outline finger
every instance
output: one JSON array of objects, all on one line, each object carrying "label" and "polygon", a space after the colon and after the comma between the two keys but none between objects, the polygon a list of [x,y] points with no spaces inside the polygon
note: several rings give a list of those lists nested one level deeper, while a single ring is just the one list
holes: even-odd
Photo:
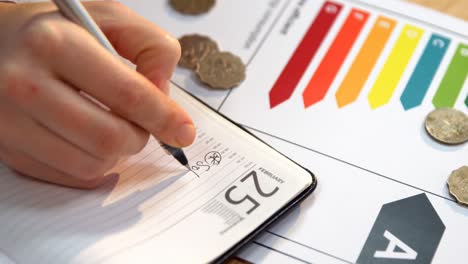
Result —
[{"label": "finger", "polygon": [[[30,28],[28,45],[33,49],[38,50],[39,55],[45,64],[52,68],[55,73],[68,83],[88,93],[107,106],[113,111],[124,118],[133,122],[167,144],[178,147],[187,146],[193,142],[195,135],[195,129],[190,118],[181,107],[159,90],[150,82],[146,78],[132,70],[102,47],[84,30],[57,17],[52,17],[44,22],[35,24],[35,28]],[[40,50],[48,50],[41,54]]]},{"label": "finger", "polygon": [[69,142],[98,158],[105,159],[114,158],[139,152],[145,145],[148,139],[148,135],[145,131],[98,106],[82,96],[66,84],[46,74],[37,73],[37,69],[36,72],[9,73],[8,93],[3,95],[0,90],[0,96],[8,97],[9,101],[32,117],[42,125]]},{"label": "finger", "polygon": [[84,3],[87,9],[113,45],[120,54],[137,65],[137,70],[145,76],[167,94],[169,87],[169,81],[180,58],[181,51],[179,42],[167,32],[157,26],[131,10],[124,5],[116,1],[109,2],[92,2]]},{"label": "finger", "polygon": [[[180,57],[180,46],[177,40],[163,30],[116,1],[99,1],[84,3],[87,8],[100,27],[105,33],[120,54],[137,65],[137,70],[143,74],[159,88],[167,94],[169,87],[169,80],[173,72]],[[40,19],[53,13],[57,17],[61,17],[55,5],[51,3],[25,3],[18,7],[18,9],[22,7],[22,12],[28,12],[32,14],[26,17],[36,17],[36,19]]]},{"label": "finger", "polygon": [[34,159],[23,153],[9,149],[0,146],[0,159],[11,168],[25,175],[39,180],[70,187],[87,189],[94,188],[100,185],[106,177],[102,176],[87,180],[80,179],[64,173],[46,165]]},{"label": "finger", "polygon": [[107,160],[103,160],[93,157],[88,153],[65,141],[31,119],[20,113],[16,112],[4,104],[0,104],[0,124],[7,124],[0,129],[0,145],[10,149],[14,149],[21,152],[26,153],[34,159],[65,174],[69,174],[77,178],[84,180],[91,180],[102,175],[114,165],[116,160],[111,159]]}]

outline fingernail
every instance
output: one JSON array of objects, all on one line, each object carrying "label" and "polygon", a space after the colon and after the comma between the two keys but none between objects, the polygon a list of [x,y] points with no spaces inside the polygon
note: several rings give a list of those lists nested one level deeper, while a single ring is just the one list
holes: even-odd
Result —
[{"label": "fingernail", "polygon": [[181,146],[187,146],[191,144],[193,142],[195,134],[195,127],[191,124],[186,123],[178,128],[178,130],[176,134],[176,139],[177,143]]}]

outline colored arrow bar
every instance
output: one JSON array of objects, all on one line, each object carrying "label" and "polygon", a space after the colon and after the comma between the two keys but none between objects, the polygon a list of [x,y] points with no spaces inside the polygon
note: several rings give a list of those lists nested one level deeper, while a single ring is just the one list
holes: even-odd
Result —
[{"label": "colored arrow bar", "polygon": [[400,100],[405,110],[420,106],[426,94],[444,56],[450,43],[450,39],[434,34],[433,34],[430,39],[408,83],[405,88]]},{"label": "colored arrow bar", "polygon": [[340,68],[366,22],[369,15],[368,13],[354,8],[350,13],[323,59],[303,93],[303,97],[304,105],[306,108],[322,100],[329,89]]},{"label": "colored arrow bar", "polygon": [[414,52],[424,31],[422,29],[409,25],[405,25],[386,62],[371,90],[368,96],[369,103],[372,109],[375,109],[389,102]]},{"label": "colored arrow bar", "polygon": [[342,5],[328,1],[324,3],[324,4],[290,59],[272,88],[269,93],[270,107],[272,108],[284,102],[290,98],[300,80],[311,61],[314,57],[320,46],[336,19],[342,8]]},{"label": "colored arrow bar", "polygon": [[463,87],[468,74],[468,45],[464,44],[460,44],[457,49],[453,57],[437,91],[433,99],[433,104],[436,108],[449,107],[453,107]]},{"label": "colored arrow bar", "polygon": [[356,101],[376,62],[380,56],[382,51],[390,36],[396,24],[396,21],[385,17],[378,17],[369,34],[343,81],[337,91],[336,98],[337,103],[340,108]]}]

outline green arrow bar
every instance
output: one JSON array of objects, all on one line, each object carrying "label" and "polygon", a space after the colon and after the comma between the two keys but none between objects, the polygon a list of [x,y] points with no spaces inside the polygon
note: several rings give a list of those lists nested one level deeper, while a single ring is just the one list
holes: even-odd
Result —
[{"label": "green arrow bar", "polygon": [[436,108],[449,107],[453,107],[459,95],[468,74],[468,45],[464,44],[460,44],[457,49],[454,55],[433,99],[433,104]]}]

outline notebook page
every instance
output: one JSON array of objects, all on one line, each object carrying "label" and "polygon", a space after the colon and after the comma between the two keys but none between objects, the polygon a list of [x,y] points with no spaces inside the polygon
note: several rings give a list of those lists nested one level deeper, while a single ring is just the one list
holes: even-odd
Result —
[{"label": "notebook page", "polygon": [[249,233],[297,194],[311,184],[312,179],[307,172],[251,137],[175,87],[171,94],[190,114],[197,125],[197,139],[193,145],[185,149],[193,171],[189,171],[163,152],[155,140],[151,140],[142,152],[117,165],[109,179],[103,187],[92,191],[76,190],[40,183],[14,174],[2,167],[0,177],[0,246],[16,263],[115,263],[173,262],[198,263],[213,260]]}]

